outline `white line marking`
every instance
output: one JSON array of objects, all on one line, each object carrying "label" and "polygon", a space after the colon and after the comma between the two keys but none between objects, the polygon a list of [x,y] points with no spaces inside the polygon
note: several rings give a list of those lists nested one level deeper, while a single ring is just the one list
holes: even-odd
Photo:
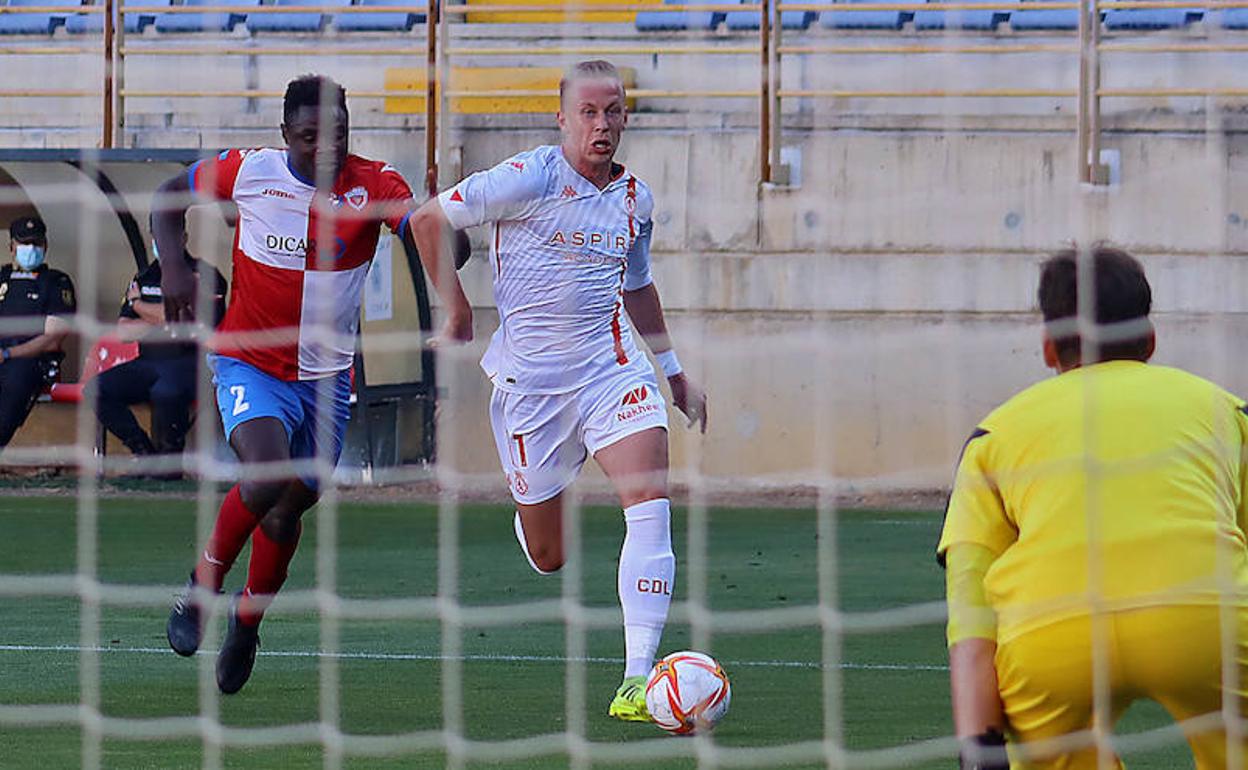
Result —
[{"label": "white line marking", "polygon": [[[570,658],[562,656],[490,654],[470,654],[454,657],[428,653],[329,652],[304,650],[268,650],[257,653],[263,657],[290,658],[327,658],[372,661],[406,661],[439,662],[450,660],[469,662],[548,663],[556,664],[579,663],[619,665],[624,663],[623,658],[597,657]],[[0,644],[0,652],[72,653],[79,654],[86,652],[149,655],[174,654],[169,648],[103,646]],[[948,667],[943,665],[867,663],[840,662],[839,668],[849,670],[918,671],[947,671]],[[757,661],[723,660],[727,668],[742,667],[822,669],[823,663],[815,661],[767,660]],[[216,654],[215,650],[200,650],[199,655]]]}]

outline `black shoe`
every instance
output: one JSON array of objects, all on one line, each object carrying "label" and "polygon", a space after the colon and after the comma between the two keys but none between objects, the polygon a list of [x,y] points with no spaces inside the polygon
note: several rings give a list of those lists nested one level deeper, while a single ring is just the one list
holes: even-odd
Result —
[{"label": "black shoe", "polygon": [[228,630],[218,655],[216,671],[219,690],[226,695],[238,692],[247,682],[252,672],[259,644],[258,625],[253,626],[243,623],[238,616],[238,604],[243,593],[239,592],[232,601],[230,608]]},{"label": "black shoe", "polygon": [[180,593],[170,613],[167,624],[167,636],[170,647],[180,656],[193,656],[197,651],[204,636],[203,609],[195,597],[196,585],[193,571],[182,593]]}]

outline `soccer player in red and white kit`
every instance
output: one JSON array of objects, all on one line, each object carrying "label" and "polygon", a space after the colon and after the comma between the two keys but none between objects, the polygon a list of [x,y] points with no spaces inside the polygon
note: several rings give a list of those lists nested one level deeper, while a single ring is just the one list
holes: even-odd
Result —
[{"label": "soccer player in red and white kit", "polygon": [[[226,315],[209,347],[218,406],[227,437],[247,474],[226,494],[209,540],[168,620],[169,645],[180,655],[194,655],[203,639],[204,592],[219,592],[225,576],[249,538],[253,544],[245,589],[231,602],[229,628],[216,662],[219,690],[234,693],[246,683],[254,664],[260,619],[284,581],[301,533],[300,518],[320,496],[316,476],[295,473],[291,460],[318,458],[337,463],[349,412],[350,376],[362,289],[383,225],[402,235],[415,205],[409,185],[391,165],[348,154],[348,114],[344,89],[326,77],[304,76],[289,83],[284,97],[282,133],[285,149],[229,150],[197,164],[164,184],[153,221],[161,253],[178,253],[185,231],[185,212],[192,192],[210,201],[233,201],[240,212],[233,247],[233,288]],[[195,281],[187,268],[166,263],[161,284],[169,321],[193,321]]]},{"label": "soccer player in red and white kit", "polygon": [[492,222],[490,259],[500,323],[480,364],[495,386],[489,408],[497,449],[516,504],[514,531],[532,568],[545,575],[563,566],[562,494],[591,454],[611,481],[623,506],[626,532],[619,563],[618,591],[624,617],[626,660],[624,680],[608,710],[611,716],[628,721],[648,721],[643,689],[667,618],[675,572],[671,543],[666,406],[651,365],[637,347],[630,324],[647,341],[668,380],[675,405],[705,431],[707,401],[702,390],[683,373],[669,339],[658,294],[651,278],[649,249],[653,203],[649,188],[614,159],[627,118],[624,88],[616,68],[604,60],[578,63],[561,82],[558,120],[563,142],[525,152],[465,179],[424,204],[411,219],[416,245],[447,311],[442,341],[471,340],[471,312],[455,275],[439,252],[447,233]]}]

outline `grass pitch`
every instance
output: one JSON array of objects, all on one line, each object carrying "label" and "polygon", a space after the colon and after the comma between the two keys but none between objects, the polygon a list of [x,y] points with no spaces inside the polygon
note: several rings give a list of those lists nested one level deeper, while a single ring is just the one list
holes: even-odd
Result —
[{"label": "grass pitch", "polygon": [[[81,687],[81,606],[76,598],[0,595],[0,768],[50,770],[82,766],[83,731],[79,726],[16,724],[14,705],[77,705]],[[843,637],[839,676],[843,739],[853,750],[886,748],[951,735],[942,625],[934,624]],[[564,624],[518,621],[513,625],[462,630],[462,722],[466,736],[473,741],[498,741],[559,733],[568,728],[565,689],[567,636]],[[346,734],[381,735],[443,729],[443,630],[435,620],[343,621],[339,642],[337,711]],[[723,746],[763,748],[824,738],[823,645],[818,627],[714,635],[709,651],[725,665],[733,684],[732,710],[713,738]],[[814,604],[818,593],[816,516],[803,510],[712,510],[705,591],[713,610],[772,609]],[[940,522],[939,513],[841,512],[837,524],[839,607],[856,613],[941,599],[944,579],[931,554]],[[354,598],[433,597],[438,587],[437,509],[421,504],[351,504],[349,491],[339,511],[336,566],[339,593]],[[100,699],[105,718],[190,717],[201,711],[200,666],[167,651],[164,633],[167,605],[130,607],[104,606],[100,619]],[[262,627],[262,650],[252,679],[240,694],[221,699],[219,717],[228,726],[258,727],[315,723],[335,702],[320,680],[321,625],[315,613],[282,611],[280,598]],[[191,500],[136,498],[100,500],[95,559],[103,582],[172,587],[182,582],[196,555],[195,508]],[[459,513],[459,601],[474,606],[504,606],[561,595],[562,579],[538,577],[528,568],[512,537],[510,507],[465,506]],[[28,576],[75,573],[78,559],[77,500],[71,494],[0,498],[0,587]],[[616,723],[604,714],[622,672],[622,633],[616,628],[590,630],[586,638],[587,704],[573,712],[592,744],[616,748],[631,741],[667,740],[652,726]],[[587,508],[583,524],[582,597],[592,607],[615,607],[615,565],[624,528],[618,510]],[[104,739],[101,764],[108,768],[200,768],[206,757],[200,738]],[[221,757],[228,768],[318,768],[331,766],[315,736],[300,745],[225,748]],[[441,751],[415,751],[388,758],[346,756],[348,768],[439,768],[449,763]],[[315,585],[318,519],[314,510],[305,520],[305,535],[287,587],[304,589]],[[1184,746],[1174,745],[1125,757],[1132,768],[1191,768]],[[571,765],[560,744],[552,743],[547,754],[523,759],[469,762],[468,767],[559,768]],[[1124,720],[1120,733],[1149,728],[1167,722],[1160,709],[1137,707]],[[666,652],[691,646],[688,625],[669,624],[661,650]],[[678,510],[673,521],[678,560],[688,553],[685,514]],[[692,768],[697,762],[690,757],[626,763],[649,768]],[[245,578],[246,551],[225,584],[236,590]],[[678,567],[677,600],[684,597],[689,574]],[[952,758],[910,766],[953,768]]]}]

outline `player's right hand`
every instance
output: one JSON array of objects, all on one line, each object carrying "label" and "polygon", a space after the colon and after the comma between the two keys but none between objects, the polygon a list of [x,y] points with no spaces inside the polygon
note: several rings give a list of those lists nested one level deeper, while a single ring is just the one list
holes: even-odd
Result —
[{"label": "player's right hand", "polygon": [[171,269],[166,265],[162,265],[161,286],[165,310],[166,323],[191,322],[195,321],[194,306],[196,287],[195,275],[187,268]]}]

